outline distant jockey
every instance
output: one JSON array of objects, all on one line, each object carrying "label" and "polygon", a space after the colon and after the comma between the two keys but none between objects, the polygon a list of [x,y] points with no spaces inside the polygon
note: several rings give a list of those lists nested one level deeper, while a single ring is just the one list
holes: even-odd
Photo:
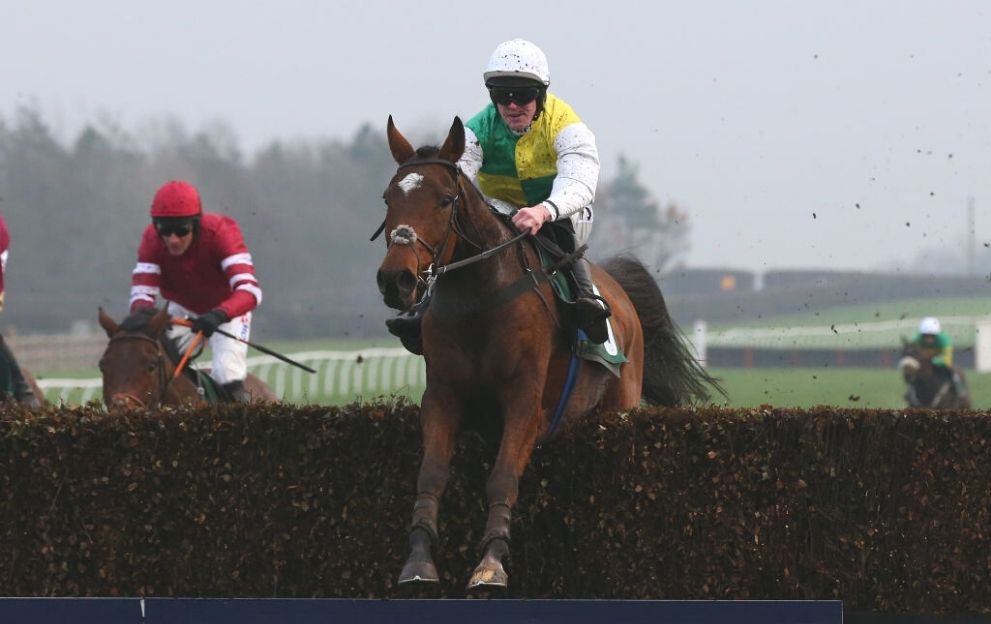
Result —
[{"label": "distant jockey", "polygon": [[936,317],[926,317],[921,320],[918,331],[911,341],[919,350],[921,356],[930,359],[935,374],[941,378],[950,380],[958,397],[964,397],[967,391],[962,382],[959,374],[953,366],[953,347],[949,336],[942,330],[940,322]]},{"label": "distant jockey", "polygon": [[245,390],[247,347],[245,343],[214,333],[218,328],[246,341],[250,338],[251,313],[262,301],[262,292],[256,278],[252,259],[237,222],[224,215],[203,212],[199,193],[193,185],[181,180],[173,180],[163,185],[155,194],[150,211],[152,223],[145,228],[138,251],[138,260],[132,275],[130,306],[132,312],[144,307],[154,307],[158,295],[167,301],[167,310],[172,317],[193,318],[192,328],[173,325],[168,333],[184,351],[197,331],[209,338],[213,355],[211,375],[238,401],[249,402],[251,397]]}]

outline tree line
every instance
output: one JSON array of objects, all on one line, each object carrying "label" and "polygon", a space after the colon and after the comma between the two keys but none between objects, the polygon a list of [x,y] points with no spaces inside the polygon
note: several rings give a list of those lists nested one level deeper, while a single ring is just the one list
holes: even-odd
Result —
[{"label": "tree line", "polygon": [[[141,233],[150,220],[148,211],[153,193],[165,180],[186,178],[200,189],[206,211],[225,213],[240,221],[265,295],[255,321],[257,335],[274,337],[382,335],[389,314],[377,292],[373,275],[384,251],[383,242],[367,240],[385,215],[381,194],[396,169],[381,128],[363,125],[347,140],[273,141],[250,154],[244,154],[231,130],[219,124],[191,132],[175,121],[166,122],[139,136],[106,119],[89,124],[69,141],[61,140],[38,111],[24,108],[9,118],[0,117],[0,208],[12,233],[3,329],[25,332],[64,331],[75,321],[95,321],[99,305],[119,319],[127,312],[130,278]],[[600,182],[592,250],[600,257],[614,251],[632,250],[659,270],[687,249],[688,218],[674,205],[661,207],[640,182],[636,165],[622,158],[616,178]]]}]

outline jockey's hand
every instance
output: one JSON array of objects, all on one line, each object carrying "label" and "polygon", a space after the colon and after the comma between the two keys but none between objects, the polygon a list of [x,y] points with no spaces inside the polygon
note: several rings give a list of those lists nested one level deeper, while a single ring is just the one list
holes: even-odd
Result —
[{"label": "jockey's hand", "polygon": [[226,313],[219,309],[214,309],[193,320],[191,327],[192,332],[202,332],[206,337],[210,337],[216,330],[218,326],[230,320]]},{"label": "jockey's hand", "polygon": [[549,210],[542,203],[532,207],[526,207],[518,210],[512,218],[513,225],[521,232],[528,232],[532,235],[536,235],[544,223],[549,220],[551,216]]}]

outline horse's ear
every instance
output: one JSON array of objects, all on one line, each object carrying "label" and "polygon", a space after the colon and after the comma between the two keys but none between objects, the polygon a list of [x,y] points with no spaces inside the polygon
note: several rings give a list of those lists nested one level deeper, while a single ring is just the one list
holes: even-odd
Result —
[{"label": "horse's ear", "polygon": [[403,164],[415,155],[415,151],[407,139],[399,132],[394,123],[391,114],[388,119],[387,130],[388,141],[391,153],[398,164]]},{"label": "horse's ear", "polygon": [[160,335],[166,328],[169,325],[170,319],[167,309],[163,308],[156,313],[148,322],[148,326],[154,336]]},{"label": "horse's ear", "polygon": [[464,153],[465,145],[465,135],[464,126],[460,118],[456,116],[449,132],[448,136],[440,150],[439,154],[439,158],[455,163],[459,161]]},{"label": "horse's ear", "polygon": [[99,323],[110,338],[119,331],[119,325],[106,313],[102,307],[99,307]]}]

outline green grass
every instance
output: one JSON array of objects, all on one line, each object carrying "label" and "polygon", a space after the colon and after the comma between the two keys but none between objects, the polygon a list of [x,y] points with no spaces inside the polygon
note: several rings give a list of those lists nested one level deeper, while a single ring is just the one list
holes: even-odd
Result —
[{"label": "green grass", "polygon": [[920,319],[925,316],[978,316],[991,315],[991,300],[987,297],[954,297],[941,299],[918,299],[889,301],[816,310],[811,309],[806,312],[765,317],[757,320],[739,323],[713,325],[713,329],[728,327],[772,327],[827,326],[834,324],[866,323],[890,320],[909,319]]},{"label": "green grass", "polygon": [[[257,338],[260,345],[285,355],[297,352],[326,350],[347,351],[357,350],[365,348],[397,348],[402,346],[399,340],[392,336],[377,337],[362,339],[338,339],[330,338],[286,340]],[[253,355],[261,355],[261,353],[249,348],[249,357]]]},{"label": "green grass", "polygon": [[[899,373],[895,369],[861,368],[771,368],[764,369],[722,368],[711,370],[712,374],[720,379],[729,396],[728,405],[732,407],[753,407],[765,404],[776,406],[805,408],[822,405],[858,408],[903,408],[905,404],[902,398],[905,388]],[[967,378],[975,409],[986,409],[991,406],[991,373],[970,373]]]}]

